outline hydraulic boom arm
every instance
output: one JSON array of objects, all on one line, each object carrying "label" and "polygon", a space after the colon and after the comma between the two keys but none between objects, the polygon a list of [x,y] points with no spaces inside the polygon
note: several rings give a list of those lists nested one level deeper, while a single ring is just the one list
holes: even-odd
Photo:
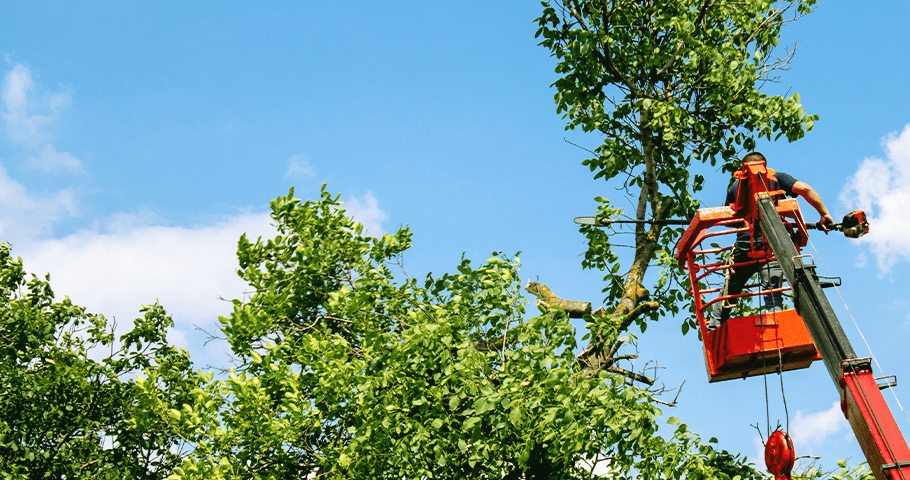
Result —
[{"label": "hydraulic boom arm", "polygon": [[872,374],[871,362],[868,358],[858,359],[821,287],[814,264],[807,264],[802,260],[807,257],[798,253],[774,205],[772,198],[767,194],[759,194],[755,200],[761,229],[795,294],[797,311],[803,318],[841,398],[841,407],[855,434],[877,480],[910,480],[910,450],[890,411]]}]

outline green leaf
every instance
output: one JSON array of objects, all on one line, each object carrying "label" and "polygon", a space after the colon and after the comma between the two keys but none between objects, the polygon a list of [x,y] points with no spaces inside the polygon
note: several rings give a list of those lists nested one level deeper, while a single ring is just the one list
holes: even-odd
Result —
[{"label": "green leaf", "polygon": [[481,421],[481,417],[470,417],[463,423],[462,430],[464,432],[469,432]]},{"label": "green leaf", "polygon": [[520,427],[522,417],[522,413],[520,407],[514,406],[509,414],[509,419],[512,425],[516,427]]}]

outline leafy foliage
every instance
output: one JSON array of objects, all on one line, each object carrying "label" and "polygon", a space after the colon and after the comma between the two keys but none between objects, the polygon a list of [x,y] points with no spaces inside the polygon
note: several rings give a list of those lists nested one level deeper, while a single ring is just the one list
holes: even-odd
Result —
[{"label": "leafy foliage", "polygon": [[[623,178],[624,191],[638,201],[633,217],[639,221],[691,217],[700,205],[695,195],[705,187],[705,177],[693,171],[693,163],[707,163],[729,173],[739,168],[737,154],[742,149],[753,150],[757,138],[798,140],[819,117],[804,113],[798,93],[786,96],[764,94],[761,89],[768,82],[776,81],[775,72],[786,67],[793,53],[776,54],[782,26],[809,12],[815,0],[722,2],[707,0],[684,0],[653,2],[625,1],[564,0],[544,2],[537,35],[556,60],[555,105],[566,121],[566,128],[599,133],[601,143],[593,150],[594,156],[583,161],[597,179]],[[619,334],[632,323],[621,320],[650,296],[640,294],[648,266],[657,265],[663,270],[649,290],[656,302],[648,317],[657,320],[659,313],[678,313],[683,290],[672,286],[682,273],[673,260],[672,248],[683,229],[639,225],[636,229],[635,255],[624,269],[609,240],[611,233],[586,225],[580,230],[590,241],[583,266],[607,271],[604,304],[614,306],[613,315],[619,318]],[[597,199],[602,205],[597,215],[617,217],[622,214],[605,199]],[[639,326],[646,329],[645,316],[635,316]]]},{"label": "leafy foliage", "polygon": [[187,354],[168,345],[165,332],[173,323],[159,305],[148,306],[115,350],[95,361],[89,352],[116,346],[108,321],[65,300],[55,303],[47,279],[26,279],[20,260],[12,260],[7,246],[0,247],[0,278],[4,296],[0,333],[4,341],[0,367],[0,467],[4,478],[503,478],[507,479],[592,478],[594,470],[611,478],[757,478],[762,476],[741,457],[719,449],[714,438],[705,443],[675,416],[666,421],[663,436],[658,434],[661,413],[649,393],[606,371],[588,378],[574,357],[575,331],[560,308],[542,309],[529,318],[519,289],[518,258],[497,254],[477,267],[464,259],[453,273],[418,281],[392,269],[411,241],[406,228],[380,238],[362,237],[360,225],[344,215],[337,198],[324,192],[317,202],[300,202],[290,194],[271,203],[280,235],[270,240],[239,241],[241,272],[255,290],[248,301],[235,301],[232,315],[222,318],[223,330],[242,364],[221,378],[193,370]]},{"label": "leafy foliage", "polygon": [[139,369],[152,367],[161,374],[160,390],[168,395],[168,401],[180,401],[190,366],[187,352],[176,350],[167,343],[165,332],[173,323],[159,306],[146,307],[144,317],[136,320],[134,329],[122,337],[121,348],[114,350],[115,340],[112,327],[103,316],[90,314],[68,299],[56,302],[47,278],[27,277],[21,259],[12,259],[8,245],[0,244],[0,406],[0,478],[166,478],[179,459],[180,438],[160,416],[145,407],[135,383],[121,379]]},{"label": "leafy foliage", "polygon": [[[762,91],[766,83],[779,81],[775,73],[788,67],[794,51],[777,52],[782,27],[810,12],[816,0],[718,2],[710,0],[639,1],[545,0],[536,35],[556,60],[555,106],[566,122],[566,129],[597,133],[598,144],[583,162],[597,179],[622,183],[620,189],[633,200],[636,209],[627,216],[616,200],[596,196],[598,219],[616,219],[623,216],[636,221],[632,257],[618,253],[612,235],[623,233],[618,223],[602,228],[587,224],[579,229],[589,242],[581,266],[604,271],[606,315],[588,317],[590,343],[578,358],[590,377],[603,369],[618,338],[635,323],[645,333],[649,320],[680,313],[682,304],[692,316],[682,316],[682,335],[696,328],[693,307],[685,292],[683,271],[675,262],[673,249],[684,229],[663,227],[660,221],[671,218],[691,218],[701,205],[697,197],[706,182],[700,163],[729,173],[740,169],[739,152],[755,148],[757,138],[799,140],[819,118],[805,113],[798,93],[770,96]],[[659,275],[648,277],[650,288],[645,287],[647,270],[653,265],[660,269]],[[843,471],[840,476],[863,475],[862,470]],[[812,469],[811,478],[829,475]],[[655,470],[643,478],[660,476]]]},{"label": "leafy foliage", "polygon": [[793,474],[793,478],[799,480],[827,479],[836,480],[874,480],[875,476],[866,462],[864,462],[855,467],[850,467],[845,460],[841,460],[836,463],[840,470],[824,471],[813,466],[809,467],[805,471]]},{"label": "leafy foliage", "polygon": [[657,435],[659,411],[647,393],[608,373],[586,379],[574,357],[575,331],[561,309],[545,310],[527,319],[518,277],[519,259],[497,253],[479,267],[464,259],[455,273],[419,280],[392,273],[398,258],[411,244],[407,228],[378,238],[361,236],[362,227],[343,214],[337,198],[324,191],[318,201],[300,202],[292,193],[271,203],[279,235],[273,239],[238,242],[241,273],[254,289],[249,301],[235,301],[232,315],[222,318],[223,330],[242,363],[224,379],[213,379],[205,389],[215,403],[226,406],[221,412],[205,411],[200,400],[178,416],[204,431],[192,456],[175,470],[175,478],[283,478],[288,476],[336,478],[589,478],[580,461],[598,459],[617,478],[656,474],[674,478],[731,478],[756,473],[740,459],[703,442],[676,419],[670,419],[676,430],[669,440]]},{"label": "leafy foliage", "polygon": [[[271,202],[276,238],[238,241],[239,273],[253,289],[248,300],[234,300],[231,314],[219,320],[239,364],[221,377],[193,370],[188,354],[168,345],[165,333],[173,323],[159,304],[144,308],[132,331],[116,341],[106,320],[66,301],[56,302],[47,280],[26,280],[21,263],[0,246],[0,338],[0,475],[9,478],[167,477],[174,478],[502,478],[506,479],[591,478],[597,473],[611,478],[734,479],[763,477],[744,458],[717,448],[715,438],[705,442],[674,416],[662,425],[653,395],[603,368],[604,350],[635,322],[645,331],[645,314],[678,313],[684,295],[672,285],[676,271],[671,249],[681,229],[638,226],[632,266],[622,269],[608,231],[583,227],[590,245],[582,266],[606,271],[606,303],[614,307],[607,319],[588,316],[591,343],[578,360],[574,329],[559,307],[527,313],[518,278],[519,258],[496,252],[479,266],[464,258],[454,273],[418,280],[395,268],[412,239],[406,227],[378,238],[362,235],[362,226],[345,215],[338,198],[323,190],[318,200],[303,202],[290,193]],[[601,133],[603,141],[583,164],[605,181],[624,175],[626,192],[638,189],[637,220],[692,215],[705,179],[692,171],[693,160],[733,171],[739,149],[753,149],[756,137],[800,139],[818,117],[805,114],[797,96],[767,96],[759,88],[790,59],[772,56],[788,11],[805,15],[815,0],[722,2],[604,2],[570,0],[544,3],[537,36],[557,59],[556,103],[569,128]],[[655,300],[641,282],[652,263],[664,270],[652,286]],[[598,216],[611,217],[623,214],[609,199],[598,197]],[[844,466],[839,478],[868,478],[867,472]],[[99,361],[88,355],[100,347],[113,350]],[[827,474],[809,470],[805,477],[820,478]]]}]

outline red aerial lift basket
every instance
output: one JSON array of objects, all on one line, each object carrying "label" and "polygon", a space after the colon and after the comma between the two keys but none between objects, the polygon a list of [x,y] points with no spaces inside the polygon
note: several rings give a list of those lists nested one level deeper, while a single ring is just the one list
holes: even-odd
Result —
[{"label": "red aerial lift basket", "polygon": [[[733,205],[699,210],[679,242],[676,258],[680,265],[688,270],[691,293],[695,307],[696,318],[703,342],[706,367],[710,383],[776,372],[807,368],[813,362],[821,359],[805,323],[795,310],[731,318],[713,332],[708,332],[705,317],[715,303],[726,299],[748,297],[790,290],[789,285],[762,291],[759,285],[747,285],[747,289],[758,286],[758,291],[746,292],[736,295],[720,296],[725,269],[750,263],[766,263],[774,259],[773,254],[767,246],[753,245],[753,251],[749,252],[750,262],[730,266],[724,259],[724,253],[731,250],[737,233],[747,231],[753,234],[758,228],[757,211],[745,205],[755,206],[755,201],[746,201],[747,196],[782,195],[783,191],[768,191],[760,186],[768,184],[760,178],[767,174],[763,164],[749,162],[737,176],[741,180],[737,200]],[[796,199],[783,199],[778,202],[777,210],[791,233],[797,250],[806,245],[808,237]],[[716,243],[731,246],[716,248],[703,248],[702,243],[719,238]],[[713,280],[718,286],[712,289],[708,282]]]}]

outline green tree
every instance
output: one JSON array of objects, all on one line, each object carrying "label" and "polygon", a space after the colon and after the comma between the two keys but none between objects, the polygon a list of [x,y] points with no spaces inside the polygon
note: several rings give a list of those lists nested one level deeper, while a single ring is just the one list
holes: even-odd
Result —
[{"label": "green tree", "polygon": [[[664,437],[657,434],[659,412],[649,392],[630,385],[626,377],[609,372],[620,336],[636,321],[644,331],[647,319],[678,311],[683,292],[672,289],[672,245],[680,230],[638,227],[634,255],[625,275],[607,234],[594,228],[583,229],[591,242],[583,266],[606,270],[608,316],[588,317],[591,341],[578,362],[573,328],[559,307],[527,319],[517,277],[518,260],[498,254],[478,267],[465,260],[454,274],[398,281],[390,268],[411,242],[407,229],[379,238],[361,237],[359,226],[339,213],[337,199],[324,192],[320,201],[302,203],[290,195],[272,202],[273,217],[281,235],[272,240],[240,241],[241,273],[256,292],[248,302],[237,301],[223,329],[242,363],[218,387],[228,408],[220,417],[209,418],[209,432],[216,432],[177,473],[188,478],[211,475],[275,478],[291,474],[346,478],[582,478],[581,460],[605,459],[612,477],[725,478],[761,476],[739,458],[703,442],[674,417],[675,432]],[[538,35],[557,60],[557,108],[569,125],[604,136],[593,157],[582,162],[599,178],[625,177],[627,190],[637,189],[636,220],[656,220],[693,214],[704,178],[689,173],[693,160],[734,170],[739,148],[752,149],[757,136],[800,138],[817,117],[805,115],[797,97],[766,96],[759,89],[772,73],[790,60],[773,56],[784,23],[808,12],[813,0],[787,2],[567,2],[545,2]],[[653,287],[655,302],[644,284],[647,267],[655,261],[666,269]],[[604,198],[598,214],[620,214]]]},{"label": "green tree", "polygon": [[[748,0],[740,2],[720,2],[713,0],[558,0],[544,1],[536,35],[556,60],[555,102],[569,130],[577,129],[600,136],[591,156],[581,162],[599,179],[619,183],[636,208],[627,215],[607,198],[596,197],[598,218],[624,217],[639,221],[634,230],[634,254],[621,256],[610,242],[615,228],[581,227],[589,242],[582,267],[605,271],[605,314],[587,316],[590,342],[578,358],[588,379],[612,367],[618,341],[636,323],[643,333],[651,320],[680,312],[680,305],[691,305],[687,298],[683,271],[675,264],[673,248],[684,229],[662,226],[659,221],[671,218],[691,218],[700,205],[697,196],[705,184],[705,177],[692,171],[703,163],[727,173],[740,169],[739,153],[754,149],[758,138],[797,140],[813,127],[819,116],[805,114],[798,92],[786,96],[765,94],[761,89],[780,80],[776,74],[787,69],[795,50],[777,48],[783,26],[811,12],[816,0]],[[838,462],[845,470],[833,478],[871,478],[870,472]],[[835,473],[810,469],[799,478],[827,478]],[[683,335],[697,326],[691,315],[682,322]],[[659,275],[645,276],[651,265],[660,267]]]},{"label": "green tree", "polygon": [[[240,272],[253,291],[248,301],[235,300],[232,315],[221,318],[223,330],[240,364],[224,378],[210,381],[209,396],[187,406],[177,417],[204,431],[192,455],[175,472],[175,478],[501,478],[513,479],[590,478],[582,461],[599,462],[616,478],[656,478],[753,478],[758,474],[739,458],[702,441],[674,417],[666,421],[673,429],[666,439],[656,434],[660,413],[646,391],[629,386],[626,377],[606,372],[587,379],[575,358],[575,331],[559,307],[528,314],[520,289],[518,257],[497,254],[479,266],[463,259],[456,272],[418,281],[396,266],[411,242],[407,228],[375,239],[361,235],[362,227],[344,214],[337,197],[323,191],[320,200],[301,202],[291,193],[272,202],[272,217],[279,233],[275,238],[239,241]],[[208,401],[226,405],[220,412],[204,409]]]},{"label": "green tree", "polygon": [[[408,229],[378,238],[360,236],[361,226],[344,215],[337,198],[323,192],[319,201],[302,203],[290,194],[271,203],[279,237],[253,242],[240,240],[241,273],[255,291],[248,301],[235,301],[232,315],[222,318],[223,330],[241,363],[222,379],[193,370],[187,352],[168,346],[165,334],[173,322],[159,305],[150,305],[116,347],[108,322],[65,299],[57,303],[46,279],[27,279],[20,259],[12,260],[7,246],[0,247],[0,285],[5,303],[0,310],[0,383],[0,478],[503,478],[508,479],[591,478],[591,464],[600,464],[610,478],[757,478],[762,476],[738,457],[716,448],[714,438],[704,443],[674,416],[666,421],[672,431],[657,436],[660,413],[647,391],[630,386],[626,377],[604,371],[589,379],[575,359],[575,332],[561,308],[542,309],[529,317],[519,289],[518,258],[497,254],[476,268],[465,259],[454,273],[417,281],[393,270],[411,242]],[[96,362],[88,354],[99,347],[109,352]],[[824,478],[813,470],[807,478]]]},{"label": "green tree", "polygon": [[0,244],[0,407],[0,478],[85,478],[166,478],[181,458],[179,447],[185,443],[163,416],[148,407],[135,383],[124,379],[138,370],[153,367],[160,376],[159,391],[165,392],[169,401],[179,401],[190,391],[189,354],[172,348],[166,341],[165,332],[173,323],[159,306],[146,307],[143,317],[136,320],[134,329],[122,337],[117,349],[112,327],[103,316],[91,314],[69,300],[55,301],[48,280],[33,275],[28,279],[20,258],[11,258],[9,245]]},{"label": "green tree", "polygon": [[[337,197],[323,191],[318,200],[302,202],[290,193],[271,202],[276,238],[239,241],[240,274],[252,288],[250,299],[233,301],[233,312],[220,320],[239,365],[219,378],[192,371],[187,354],[167,345],[164,334],[171,321],[159,306],[153,306],[122,341],[124,350],[99,363],[88,359],[86,344],[114,345],[103,317],[88,315],[67,301],[56,303],[45,281],[24,282],[20,263],[5,259],[3,337],[20,343],[2,357],[3,412],[0,451],[13,475],[75,478],[93,467],[98,474],[190,478],[590,478],[594,462],[611,478],[756,478],[764,476],[741,458],[702,440],[674,416],[663,422],[652,393],[612,370],[621,336],[636,321],[644,331],[646,319],[677,312],[683,293],[673,289],[670,247],[680,230],[639,226],[629,272],[620,276],[620,259],[603,230],[583,229],[591,242],[583,266],[606,270],[608,316],[588,317],[590,342],[579,361],[574,328],[559,306],[528,313],[520,288],[518,257],[499,253],[477,266],[465,258],[452,273],[415,280],[398,267],[412,237],[406,228],[378,238],[362,236],[362,226],[346,216]],[[634,218],[647,221],[692,214],[705,179],[689,174],[693,160],[734,170],[739,148],[752,149],[758,136],[799,139],[817,117],[805,115],[796,97],[767,96],[758,90],[765,79],[790,59],[773,57],[782,24],[807,12],[813,0],[789,2],[545,2],[538,34],[557,59],[557,107],[572,127],[602,134],[604,141],[584,163],[599,178],[623,177],[638,199]],[[54,422],[32,428],[27,422],[42,411],[26,392],[64,403]],[[644,285],[647,267],[655,262],[666,269],[649,291]],[[601,198],[600,215],[621,213]],[[70,335],[86,321],[88,336]],[[61,362],[67,369],[43,375]],[[104,438],[113,438],[112,449],[104,449]],[[671,426],[665,434],[657,435],[660,424]],[[132,382],[120,378],[142,371]]]},{"label": "green tree", "polygon": [[[565,0],[544,2],[537,35],[556,60],[556,106],[567,122],[566,128],[598,133],[603,140],[583,162],[599,180],[622,179],[622,186],[637,206],[630,218],[646,221],[691,217],[699,205],[696,195],[704,186],[705,177],[691,172],[694,163],[709,163],[727,173],[739,168],[738,152],[754,148],[756,138],[786,137],[791,142],[803,137],[818,117],[804,112],[796,92],[790,97],[764,94],[760,89],[791,61],[792,51],[778,57],[777,47],[783,25],[808,13],[815,0],[719,2],[711,0],[640,1]],[[606,271],[606,298],[609,314],[591,326],[594,334],[581,359],[590,375],[595,375],[607,362],[608,346],[635,322],[644,332],[647,320],[678,312],[685,290],[674,287],[681,271],[674,265],[672,247],[683,229],[639,223],[635,230],[634,254],[623,262],[611,244],[610,232],[589,226],[581,229],[590,242],[582,266]],[[624,213],[607,199],[597,196],[599,217],[615,217]],[[647,289],[645,274],[652,263],[663,269]],[[695,325],[693,320],[684,320],[683,333]]]}]

